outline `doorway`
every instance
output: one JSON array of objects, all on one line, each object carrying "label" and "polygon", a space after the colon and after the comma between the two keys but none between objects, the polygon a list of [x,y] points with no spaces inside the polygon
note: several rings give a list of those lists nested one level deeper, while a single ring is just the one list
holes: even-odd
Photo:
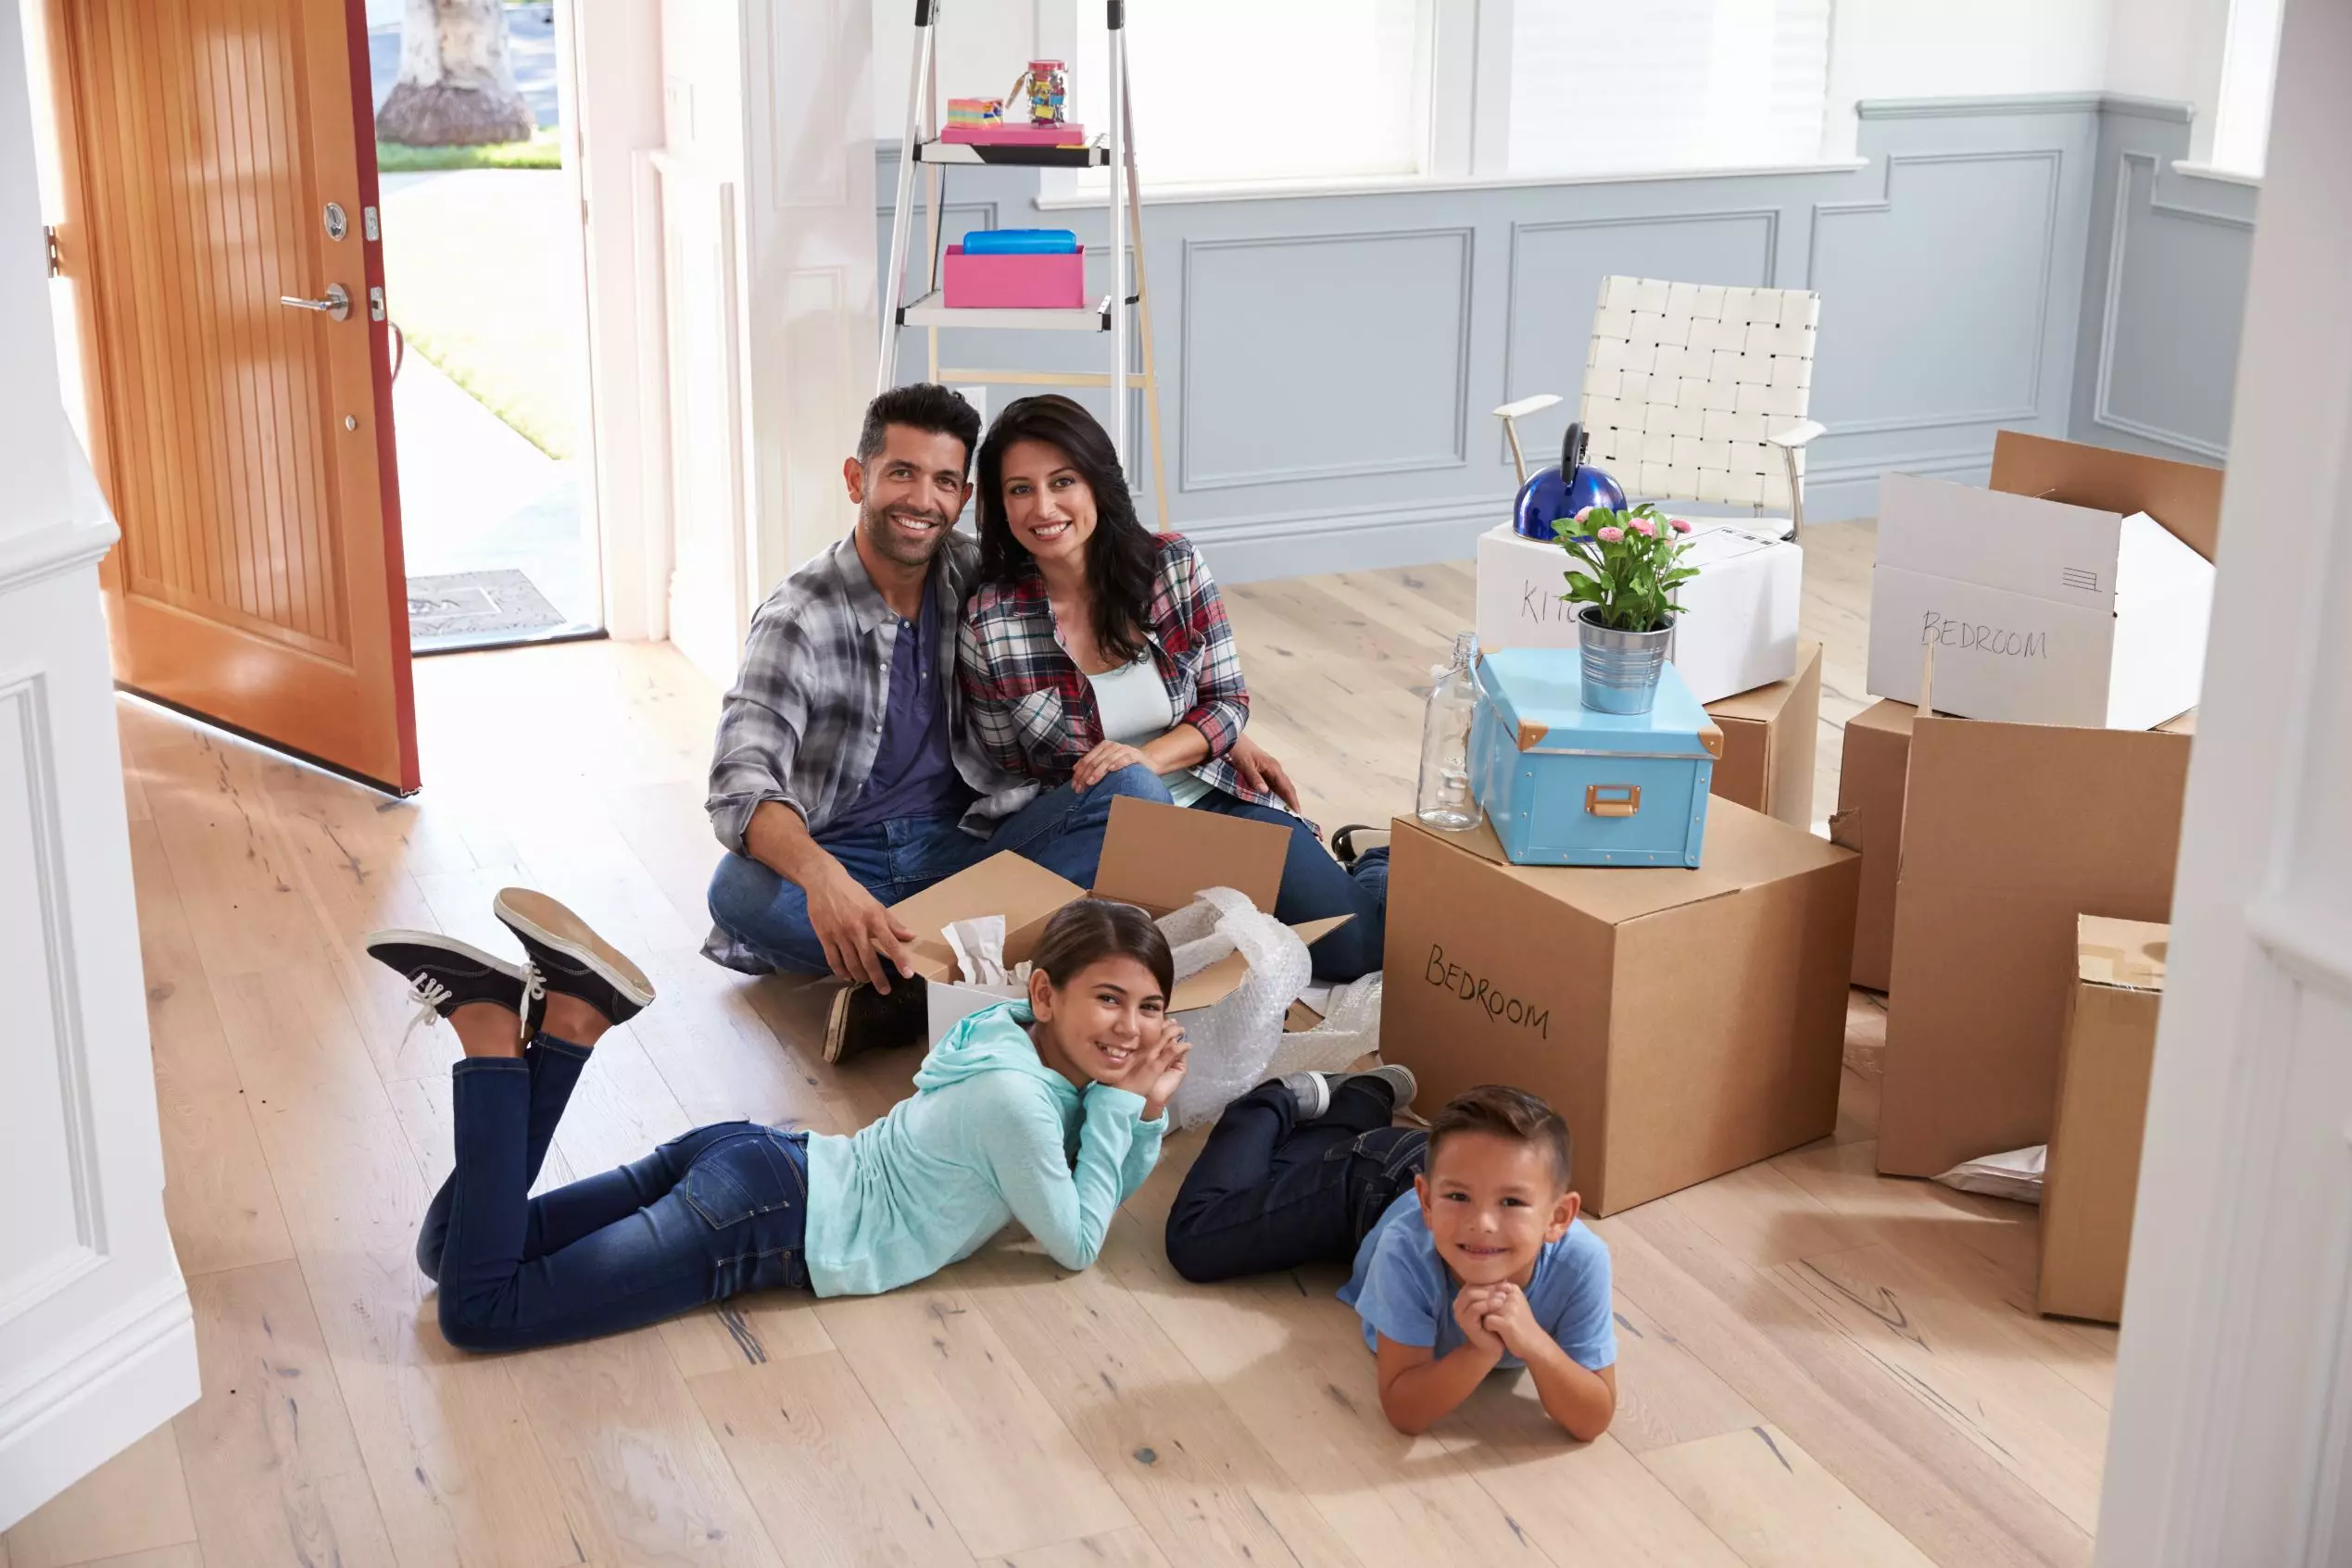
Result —
[{"label": "doorway", "polygon": [[[590,477],[587,326],[578,153],[565,0],[490,1],[478,13],[504,31],[502,49],[531,128],[529,136],[466,145],[402,143],[398,117],[377,126],[385,285],[393,332],[395,421],[412,652],[422,655],[602,634],[603,591]],[[433,13],[401,0],[367,0],[370,81],[380,120],[404,74],[404,32]]]}]

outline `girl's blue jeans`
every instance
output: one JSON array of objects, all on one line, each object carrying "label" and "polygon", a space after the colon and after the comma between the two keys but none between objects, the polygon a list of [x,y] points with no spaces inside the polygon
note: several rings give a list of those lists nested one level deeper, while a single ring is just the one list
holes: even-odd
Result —
[{"label": "girl's blue jeans", "polygon": [[534,1198],[529,1196],[569,1098],[592,1052],[542,1033],[520,1058],[467,1058],[453,1066],[456,1167],[429,1208],[418,1242],[418,1264],[438,1286],[440,1327],[450,1345],[472,1351],[508,1350],[603,1335],[643,1325],[740,1292],[780,1286],[806,1287],[806,1136],[741,1121],[701,1127],[672,1140],[640,1160]]}]

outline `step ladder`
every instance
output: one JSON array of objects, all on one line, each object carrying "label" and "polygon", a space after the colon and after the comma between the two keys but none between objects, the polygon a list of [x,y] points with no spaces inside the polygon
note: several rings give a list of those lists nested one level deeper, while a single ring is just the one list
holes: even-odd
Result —
[{"label": "step ladder", "polygon": [[[897,363],[900,329],[913,325],[927,332],[927,380],[1031,386],[1113,387],[1145,393],[1158,529],[1169,528],[1150,297],[1146,286],[1140,198],[1137,186],[1125,31],[1126,0],[1105,0],[1110,107],[1109,132],[1083,147],[949,143],[940,140],[937,26],[944,0],[915,0],[916,47],[909,94],[881,323],[876,394],[898,384]],[[1097,304],[1066,308],[950,308],[943,303],[939,233],[944,168],[976,165],[1052,168],[1108,168],[1111,289]],[[1111,369],[1103,373],[940,366],[937,336],[941,328],[1087,332],[1104,334],[1111,344]],[[925,291],[911,301],[905,294],[917,169],[923,175],[928,234]],[[1123,470],[1133,472],[1128,397],[1113,395],[1112,434]],[[1141,354],[1139,372],[1129,370],[1129,307],[1136,308]],[[1135,276],[1133,293],[1126,283],[1130,245]]]}]

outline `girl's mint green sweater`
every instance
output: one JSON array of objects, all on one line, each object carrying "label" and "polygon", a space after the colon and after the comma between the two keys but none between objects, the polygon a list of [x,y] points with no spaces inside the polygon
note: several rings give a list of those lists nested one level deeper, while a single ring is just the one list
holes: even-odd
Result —
[{"label": "girl's mint green sweater", "polygon": [[1165,1116],[1144,1122],[1142,1097],[1098,1083],[1081,1092],[1040,1060],[1027,1031],[1034,1019],[1025,1003],[1009,1003],[966,1017],[931,1049],[914,1079],[918,1093],[853,1135],[810,1135],[806,1261],[819,1296],[874,1294],[919,1280],[975,1251],[1010,1220],[1018,1220],[1062,1267],[1081,1271],[1095,1261],[1117,1206],[1141,1184],[1155,1163],[1167,1125]]}]

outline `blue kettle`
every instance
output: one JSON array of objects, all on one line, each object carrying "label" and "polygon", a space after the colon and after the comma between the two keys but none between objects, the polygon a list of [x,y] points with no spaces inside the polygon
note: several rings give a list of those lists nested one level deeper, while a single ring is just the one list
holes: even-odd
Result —
[{"label": "blue kettle", "polygon": [[1572,518],[1590,506],[1622,511],[1628,504],[1622,488],[1610,474],[1582,462],[1589,437],[1579,422],[1566,427],[1560,466],[1543,469],[1529,478],[1519,490],[1515,504],[1514,529],[1521,536],[1551,544],[1555,538],[1554,524]]}]

